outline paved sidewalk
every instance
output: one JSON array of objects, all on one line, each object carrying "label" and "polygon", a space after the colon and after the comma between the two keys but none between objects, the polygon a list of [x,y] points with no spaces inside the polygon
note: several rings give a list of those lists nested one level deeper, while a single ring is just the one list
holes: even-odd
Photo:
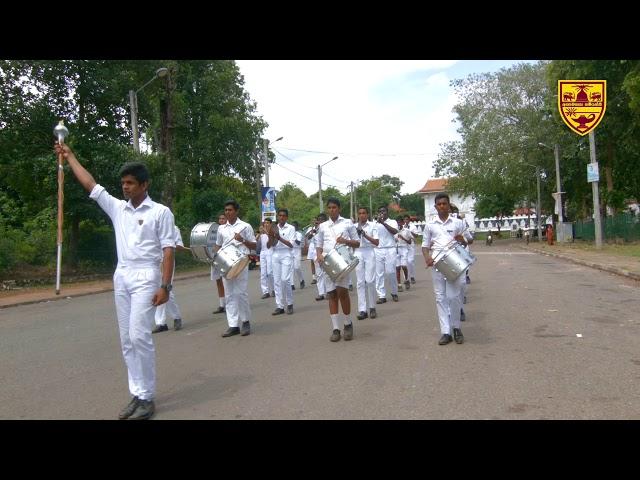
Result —
[{"label": "paved sidewalk", "polygon": [[540,244],[536,243],[531,243],[528,245],[519,243],[514,246],[527,250],[546,255],[568,260],[578,264],[623,276],[636,280],[640,280],[640,258],[620,255],[592,250],[586,250],[575,244],[570,243],[562,244],[557,243],[551,246],[545,243]]},{"label": "paved sidewalk", "polygon": [[[111,291],[113,291],[113,280],[110,278],[104,280],[72,283],[68,284],[62,283],[60,295],[56,295],[55,290],[55,285],[45,287],[27,288],[5,291],[0,292],[0,310],[4,308],[35,303],[58,300]],[[174,282],[193,278],[210,276],[210,272],[207,266],[207,270],[202,270],[190,271],[176,274],[174,278]]]}]

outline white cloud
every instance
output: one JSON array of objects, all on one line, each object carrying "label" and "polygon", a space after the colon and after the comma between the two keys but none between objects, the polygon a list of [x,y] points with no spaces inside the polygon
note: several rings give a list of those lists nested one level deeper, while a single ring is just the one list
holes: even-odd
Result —
[{"label": "white cloud", "polygon": [[[456,100],[449,83],[452,78],[447,70],[464,62],[436,60],[400,61],[243,61],[236,61],[245,79],[245,88],[257,105],[258,112],[269,125],[266,135],[271,141],[283,135],[283,140],[271,146],[296,161],[292,162],[277,154],[278,163],[309,178],[305,179],[277,165],[270,169],[270,184],[278,188],[290,180],[309,194],[317,192],[317,165],[328,161],[337,154],[340,158],[323,168],[323,184],[336,184],[344,193],[349,182],[386,174],[399,177],[405,184],[401,193],[414,193],[433,175],[432,164],[440,149],[438,144],[457,138],[452,110]],[[321,151],[326,153],[304,153],[289,149]]]}]

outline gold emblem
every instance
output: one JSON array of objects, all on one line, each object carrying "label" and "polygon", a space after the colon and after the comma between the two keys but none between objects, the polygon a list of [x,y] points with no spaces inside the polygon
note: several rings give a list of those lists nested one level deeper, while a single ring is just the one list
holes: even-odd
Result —
[{"label": "gold emblem", "polygon": [[561,117],[568,127],[576,133],[582,136],[587,134],[594,129],[599,124],[603,117],[606,109],[606,80],[558,80],[558,106]]}]

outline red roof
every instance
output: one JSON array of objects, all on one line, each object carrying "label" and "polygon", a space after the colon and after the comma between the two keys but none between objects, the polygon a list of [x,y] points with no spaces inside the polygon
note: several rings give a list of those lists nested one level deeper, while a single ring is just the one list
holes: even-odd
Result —
[{"label": "red roof", "polygon": [[432,179],[428,180],[423,188],[418,191],[418,193],[426,193],[445,192],[447,186],[448,178],[442,178],[438,179]]}]

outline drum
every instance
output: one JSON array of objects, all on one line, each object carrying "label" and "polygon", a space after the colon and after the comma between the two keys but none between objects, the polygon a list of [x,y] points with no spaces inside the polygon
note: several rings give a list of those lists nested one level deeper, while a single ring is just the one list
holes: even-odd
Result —
[{"label": "drum", "polygon": [[250,261],[249,256],[241,251],[236,245],[229,243],[218,251],[213,260],[213,264],[218,267],[222,276],[228,279],[232,279],[239,275],[249,262]]},{"label": "drum", "polygon": [[456,241],[450,243],[447,247],[434,257],[434,268],[445,276],[448,281],[453,282],[472,265],[477,260],[467,249]]},{"label": "drum", "polygon": [[216,240],[217,232],[219,225],[214,222],[212,223],[199,223],[194,226],[191,232],[190,241],[190,246],[192,254],[195,259],[208,263],[212,263],[215,254],[213,250]]},{"label": "drum", "polygon": [[336,247],[324,256],[324,262],[323,269],[334,282],[341,280],[343,278],[355,268],[359,262],[359,259],[353,254],[353,249],[344,244],[337,244]]}]

